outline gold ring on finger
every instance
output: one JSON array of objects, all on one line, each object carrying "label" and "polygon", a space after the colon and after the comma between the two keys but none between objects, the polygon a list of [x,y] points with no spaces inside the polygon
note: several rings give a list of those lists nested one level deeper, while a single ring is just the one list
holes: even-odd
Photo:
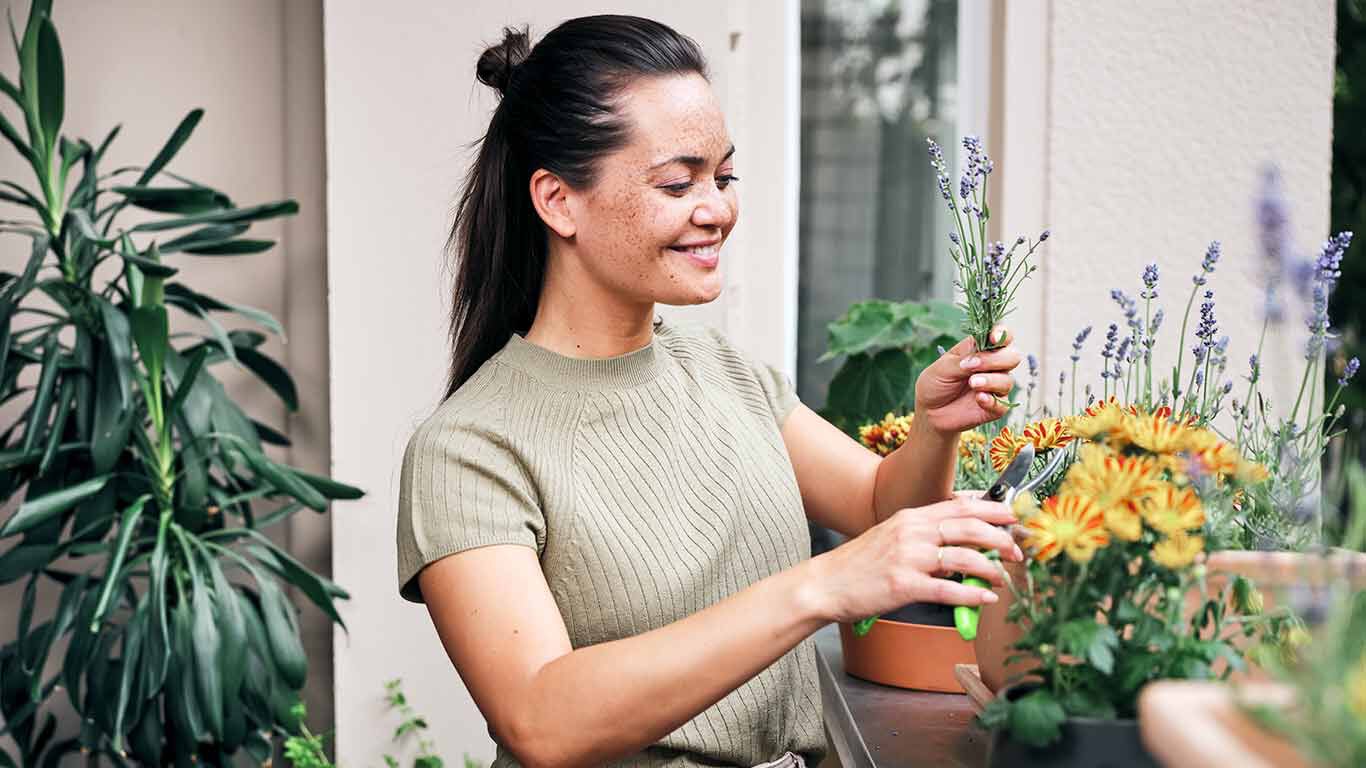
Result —
[{"label": "gold ring on finger", "polygon": [[944,570],[943,556],[944,550],[944,546],[937,547],[937,558],[938,562],[939,570]]}]

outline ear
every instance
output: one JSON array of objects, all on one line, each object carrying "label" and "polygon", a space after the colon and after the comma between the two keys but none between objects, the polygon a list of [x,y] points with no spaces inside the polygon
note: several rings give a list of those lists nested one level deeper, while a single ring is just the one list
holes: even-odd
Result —
[{"label": "ear", "polygon": [[539,216],[551,230],[563,238],[570,238],[576,233],[576,225],[567,198],[572,191],[559,177],[544,169],[537,169],[530,178],[530,191],[532,202]]}]

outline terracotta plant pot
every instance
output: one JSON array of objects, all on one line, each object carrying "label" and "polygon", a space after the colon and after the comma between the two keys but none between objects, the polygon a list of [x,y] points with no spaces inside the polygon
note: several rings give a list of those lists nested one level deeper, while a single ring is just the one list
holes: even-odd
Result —
[{"label": "terracotta plant pot", "polygon": [[951,609],[944,606],[911,605],[879,619],[865,636],[856,637],[850,624],[841,624],[839,629],[845,670],[853,676],[884,685],[923,691],[962,693],[963,689],[954,675],[955,664],[976,664],[972,643],[963,640],[953,626]]},{"label": "terracotta plant pot", "polygon": [[[1237,766],[1241,768],[1307,768],[1308,764],[1292,745],[1276,735],[1263,730],[1241,711],[1233,697],[1233,687],[1216,683],[1188,681],[1162,681],[1145,687],[1139,698],[1139,720],[1142,739],[1149,752],[1169,768],[1194,768],[1206,766]],[[1284,707],[1291,699],[1291,689],[1282,685],[1262,683],[1240,686],[1239,692],[1253,702]]]},{"label": "terracotta plant pot", "polygon": [[[1022,678],[1032,665],[1029,660],[1021,660],[1008,665],[1005,660],[1016,653],[1011,647],[1024,635],[1024,626],[1007,621],[1007,613],[1014,599],[1009,586],[1000,586],[993,589],[999,598],[996,603],[983,606],[979,618],[978,633],[973,643],[979,674],[983,682],[994,692],[1002,691],[1007,685]],[[1019,585],[1025,584],[1025,563],[1001,562],[1012,583]]]}]

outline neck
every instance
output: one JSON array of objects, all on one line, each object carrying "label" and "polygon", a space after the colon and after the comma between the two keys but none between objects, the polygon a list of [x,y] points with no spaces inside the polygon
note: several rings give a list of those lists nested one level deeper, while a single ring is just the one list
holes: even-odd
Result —
[{"label": "neck", "polygon": [[582,266],[582,262],[570,248],[551,248],[535,319],[524,338],[533,344],[565,356],[585,358],[605,358],[626,354],[648,345],[653,337],[654,303],[629,299],[597,282]]}]

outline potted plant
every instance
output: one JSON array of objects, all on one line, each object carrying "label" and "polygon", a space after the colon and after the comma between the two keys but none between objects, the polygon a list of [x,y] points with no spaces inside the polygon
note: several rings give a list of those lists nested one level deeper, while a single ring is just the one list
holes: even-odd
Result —
[{"label": "potted plant", "polygon": [[[1202,561],[1206,520],[1219,507],[1231,504],[1262,471],[1239,457],[1200,478],[1189,470],[1185,454],[1229,456],[1229,446],[1208,428],[1174,422],[1166,412],[1136,412],[1104,400],[1091,413],[1069,424],[1079,449],[1058,490],[1032,509],[1021,503],[1027,560],[1022,579],[1012,579],[1012,617],[1025,631],[1013,647],[1031,663],[1027,678],[1005,689],[981,714],[982,723],[996,732],[992,764],[1098,765],[1151,765],[1140,749],[1135,718],[1139,690],[1150,681],[1165,679],[1210,679],[1243,665],[1240,641],[1267,630],[1277,634],[1290,619],[1285,612],[1252,611],[1243,580],[1227,586],[1212,585]],[[1187,594],[1200,594],[1199,610],[1187,610]],[[1130,762],[1119,760],[1123,749],[1131,749]],[[1239,595],[1246,610],[1235,609]]]},{"label": "potted plant", "polygon": [[[865,446],[885,457],[904,443],[914,411],[914,390],[917,376],[963,333],[972,336],[981,349],[991,348],[988,335],[1011,310],[1015,289],[1034,270],[1029,260],[1048,235],[1046,231],[1035,241],[1018,238],[1012,247],[986,241],[986,183],[993,166],[976,137],[964,138],[966,165],[956,198],[950,189],[943,153],[933,140],[928,141],[931,163],[954,222],[950,253],[956,269],[955,285],[963,292],[958,304],[932,301],[925,304],[872,301],[855,304],[846,315],[830,325],[828,357],[848,355],[832,382],[825,417],[860,439]],[[952,607],[911,604],[886,615],[840,626],[845,669],[855,676],[890,685],[924,690],[958,692],[964,690],[954,676],[954,665],[976,663],[973,647],[956,629]],[[985,489],[994,478],[985,451],[999,426],[993,424],[961,435],[955,489]]]},{"label": "potted plant", "polygon": [[[236,365],[254,373],[293,410],[298,393],[283,367],[260,350],[267,336],[256,328],[225,328],[219,318],[236,316],[283,337],[283,328],[267,313],[213,297],[177,280],[179,260],[201,256],[228,257],[267,252],[275,243],[245,236],[252,223],[297,212],[292,200],[240,207],[224,192],[178,176],[167,169],[203,115],[192,110],[148,165],[105,170],[101,163],[119,128],[96,144],[62,135],[65,71],[48,0],[34,0],[17,44],[20,73],[14,81],[0,75],[0,92],[22,113],[24,134],[0,114],[0,132],[34,174],[30,182],[0,181],[0,198],[20,210],[0,231],[29,241],[29,256],[20,273],[0,273],[0,401],[17,409],[18,417],[0,428],[0,504],[22,493],[23,502],[1,525],[0,583],[25,581],[14,638],[0,649],[0,713],[20,755],[0,754],[4,764],[52,764],[75,751],[119,764],[130,757],[150,765],[224,764],[245,752],[257,763],[269,759],[274,738],[293,732],[292,708],[308,673],[293,603],[284,590],[290,584],[340,624],[333,602],[347,594],[273,543],[262,531],[305,507],[324,513],[332,499],[358,499],[360,490],[280,464],[267,455],[265,444],[288,445],[283,435],[247,416],[228,396],[213,369]],[[50,699],[59,688],[82,723],[78,735],[58,734]],[[38,616],[38,590],[61,590],[53,616]],[[203,323],[194,332],[170,332],[173,309]],[[49,657],[65,647],[58,674],[43,678]],[[119,219],[130,208],[145,213],[135,225]]]},{"label": "potted plant", "polygon": [[[1327,580],[1313,596],[1313,606],[1305,613],[1317,622],[1309,627],[1307,643],[1285,647],[1281,653],[1267,654],[1264,663],[1271,669],[1272,681],[1236,687],[1166,683],[1150,686],[1140,697],[1142,737],[1149,750],[1167,765],[1177,768],[1216,764],[1243,765],[1258,759],[1279,766],[1357,766],[1366,764],[1366,594],[1347,579]],[[1344,546],[1358,550],[1366,543],[1366,472],[1358,465],[1349,465],[1345,471],[1354,507],[1344,538]]]}]

